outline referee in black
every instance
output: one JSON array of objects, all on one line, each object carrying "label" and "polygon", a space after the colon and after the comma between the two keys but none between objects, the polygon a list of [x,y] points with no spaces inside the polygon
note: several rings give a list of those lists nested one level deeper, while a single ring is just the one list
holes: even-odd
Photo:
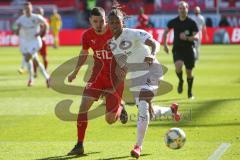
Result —
[{"label": "referee in black", "polygon": [[192,74],[192,70],[193,70],[195,64],[194,51],[195,50],[194,45],[194,40],[198,40],[198,36],[195,35],[198,33],[198,29],[197,25],[194,20],[189,17],[188,16],[188,5],[189,4],[184,1],[180,1],[178,5],[178,11],[179,15],[175,18],[169,21],[163,35],[164,43],[164,49],[166,53],[169,53],[169,49],[167,43],[167,36],[168,32],[172,29],[174,30],[174,39],[172,53],[173,51],[173,58],[175,66],[177,76],[179,80],[178,86],[178,90],[177,88],[179,94],[183,92],[183,82],[184,84],[182,69],[183,65],[185,65],[187,77],[188,91],[188,98],[190,99],[194,99],[192,92],[192,87],[194,78]]}]

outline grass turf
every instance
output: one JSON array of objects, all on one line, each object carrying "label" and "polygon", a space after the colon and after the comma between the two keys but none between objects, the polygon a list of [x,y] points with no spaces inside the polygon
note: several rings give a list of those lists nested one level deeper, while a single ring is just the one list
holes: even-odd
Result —
[{"label": "grass turf", "polygon": [[[70,111],[77,113],[80,101],[80,96],[69,95],[65,95],[46,88],[44,80],[40,74],[36,80],[33,87],[26,87],[27,81],[27,74],[19,75],[17,71],[21,61],[21,56],[17,48],[12,48],[2,47],[0,56],[0,159],[92,159],[131,159],[129,153],[135,143],[136,135],[136,117],[137,109],[132,105],[127,105],[127,110],[131,116],[129,121],[126,125],[122,125],[118,122],[112,125],[106,124],[103,116],[90,121],[87,131],[85,147],[86,155],[82,157],[67,157],[66,154],[76,143],[76,122],[65,122],[58,119],[54,112],[56,104],[63,99],[72,99],[74,102]],[[193,88],[196,100],[187,100],[186,83],[184,85],[184,93],[179,96],[176,92],[177,79],[174,72],[174,67],[172,61],[172,56],[161,52],[158,56],[159,60],[169,69],[163,79],[173,85],[173,90],[169,93],[155,98],[154,103],[164,105],[168,105],[173,102],[178,102],[181,106],[180,111],[184,112],[184,118],[179,124],[165,119],[151,122],[144,142],[143,150],[141,159],[156,159],[167,160],[171,159],[182,160],[206,160],[223,143],[231,143],[230,147],[221,158],[221,160],[238,160],[240,156],[240,120],[239,115],[240,105],[240,64],[239,45],[214,45],[210,46],[204,45],[201,49],[200,61],[198,61],[194,70],[195,79]],[[51,72],[62,63],[73,57],[78,55],[80,47],[62,47],[56,50],[49,47],[49,72]],[[184,147],[179,150],[171,150],[166,147],[163,140],[165,132],[172,127],[181,127],[186,133],[187,137],[187,141]],[[81,78],[87,70],[84,68],[79,75],[77,80],[72,84],[76,85],[83,84]],[[98,102],[93,107],[97,106]]]}]

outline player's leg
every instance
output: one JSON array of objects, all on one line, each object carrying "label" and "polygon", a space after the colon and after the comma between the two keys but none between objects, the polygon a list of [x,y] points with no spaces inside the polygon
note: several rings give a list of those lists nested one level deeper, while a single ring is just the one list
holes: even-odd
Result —
[{"label": "player's leg", "polygon": [[183,85],[184,81],[183,78],[183,74],[182,67],[184,63],[182,60],[179,60],[175,61],[175,71],[179,81],[178,83],[178,87],[177,90],[179,94],[183,92]]},{"label": "player's leg", "polygon": [[29,53],[25,53],[24,56],[26,62],[29,75],[29,77],[28,84],[27,84],[29,87],[32,86],[34,77],[33,76],[33,65],[31,57],[32,59],[32,55]]},{"label": "player's leg", "polygon": [[102,83],[101,78],[99,75],[97,79],[95,74],[93,75],[91,75],[90,79],[87,84],[83,92],[83,94],[79,112],[77,122],[77,129],[78,141],[76,145],[74,147],[68,154],[69,155],[80,155],[84,153],[84,149],[83,144],[86,130],[88,122],[88,114],[87,116],[88,111],[94,102],[95,101],[97,101],[102,93]]},{"label": "player's leg", "polygon": [[47,70],[48,65],[47,54],[47,46],[45,40],[42,40],[42,46],[39,52],[40,52],[40,54],[42,57],[43,63],[46,70]]},{"label": "player's leg", "polygon": [[127,123],[128,119],[128,116],[123,103],[122,102],[122,96],[124,87],[124,83],[122,83],[118,85],[118,87],[115,92],[111,94],[107,94],[106,97],[106,110],[105,119],[108,124],[112,124],[116,122],[119,118],[122,124],[123,124]]},{"label": "player's leg", "polygon": [[58,48],[59,46],[59,31],[56,29],[53,30],[54,42],[54,48]]},{"label": "player's leg", "polygon": [[192,50],[188,52],[188,56],[186,58],[185,64],[187,77],[188,89],[188,98],[190,99],[194,99],[194,97],[192,93],[192,89],[194,78],[193,74],[192,72],[195,65],[194,53]]},{"label": "player's leg", "polygon": [[193,99],[194,97],[192,93],[192,89],[194,78],[192,74],[192,69],[186,69],[187,76],[188,90],[188,98]]},{"label": "player's leg", "polygon": [[181,117],[179,113],[178,112],[179,105],[177,103],[173,103],[169,106],[166,106],[152,105],[152,107],[154,114],[155,117],[154,118],[160,117],[162,116],[169,117],[167,116],[172,116],[175,121],[180,121]]},{"label": "player's leg", "polygon": [[33,66],[34,74],[34,78],[38,77],[37,76],[37,70],[38,64],[34,58],[33,61]]},{"label": "player's leg", "polygon": [[199,40],[195,41],[195,48],[194,53],[194,57],[196,61],[199,60],[200,48],[201,42],[200,38]]},{"label": "player's leg", "polygon": [[183,75],[182,68],[184,63],[182,53],[180,52],[184,52],[182,50],[178,49],[175,48],[177,47],[173,47],[173,58],[175,66],[175,71],[179,81],[178,83],[178,87],[177,90],[179,94],[183,92],[183,83],[184,83],[183,79]]},{"label": "player's leg", "polygon": [[78,116],[77,121],[77,131],[78,139],[77,143],[73,148],[68,154],[69,155],[80,155],[84,154],[84,149],[83,144],[88,123],[88,115],[87,115],[90,108],[96,99],[92,97],[83,96],[82,99]]},{"label": "player's leg", "polygon": [[143,89],[142,91],[141,89],[139,96],[138,109],[138,113],[137,130],[137,142],[134,148],[131,152],[131,156],[137,158],[139,158],[142,148],[142,146],[145,134],[147,130],[150,119],[149,109],[149,105],[151,105],[151,100],[154,95],[154,93],[153,92],[149,90]]},{"label": "player's leg", "polygon": [[19,73],[21,74],[25,73],[25,69],[28,69],[26,60],[25,55],[27,52],[26,48],[26,44],[22,41],[21,42],[21,38],[19,42],[20,42],[19,48],[22,55],[22,60],[20,68],[18,70]]},{"label": "player's leg", "polygon": [[39,67],[42,74],[46,80],[47,87],[49,88],[50,87],[49,84],[49,76],[42,63],[41,64],[38,58],[38,54],[36,52],[33,57],[34,61],[36,61],[36,63]]},{"label": "player's leg", "polygon": [[23,74],[27,71],[25,69],[27,68],[27,64],[25,60],[24,55],[22,56],[22,60],[20,68],[19,67],[18,72],[21,74]]}]

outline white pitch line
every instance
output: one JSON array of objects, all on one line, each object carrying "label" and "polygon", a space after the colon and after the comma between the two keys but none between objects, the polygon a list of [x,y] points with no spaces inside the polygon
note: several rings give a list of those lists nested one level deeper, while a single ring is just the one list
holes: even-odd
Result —
[{"label": "white pitch line", "polygon": [[224,153],[231,145],[230,143],[222,143],[214,152],[208,159],[209,160],[219,160]]}]

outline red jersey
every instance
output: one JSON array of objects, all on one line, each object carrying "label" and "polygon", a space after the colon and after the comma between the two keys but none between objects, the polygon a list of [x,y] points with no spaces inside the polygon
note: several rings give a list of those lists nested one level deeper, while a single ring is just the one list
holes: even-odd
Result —
[{"label": "red jersey", "polygon": [[95,73],[106,74],[110,74],[111,70],[112,57],[113,55],[109,47],[108,46],[108,40],[112,38],[112,34],[108,27],[107,30],[104,34],[100,35],[96,34],[96,33],[93,28],[90,28],[83,33],[82,40],[82,46],[84,50],[90,49],[91,47],[94,52],[93,56],[94,60],[93,74]]}]

